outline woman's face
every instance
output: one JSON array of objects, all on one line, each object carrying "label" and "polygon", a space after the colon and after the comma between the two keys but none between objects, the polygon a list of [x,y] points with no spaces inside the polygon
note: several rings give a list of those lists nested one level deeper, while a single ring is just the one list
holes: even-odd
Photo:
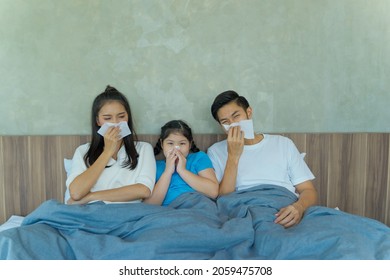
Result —
[{"label": "woman's face", "polygon": [[97,117],[97,125],[100,126],[107,122],[110,123],[118,123],[122,121],[128,122],[128,115],[125,109],[125,108],[120,102],[116,101],[112,101],[104,104],[100,110]]},{"label": "woman's face", "polygon": [[184,136],[182,134],[176,133],[171,133],[168,137],[163,140],[162,145],[163,152],[165,157],[167,157],[167,154],[174,149],[176,149],[180,151],[186,158],[190,151],[190,143],[188,139]]}]

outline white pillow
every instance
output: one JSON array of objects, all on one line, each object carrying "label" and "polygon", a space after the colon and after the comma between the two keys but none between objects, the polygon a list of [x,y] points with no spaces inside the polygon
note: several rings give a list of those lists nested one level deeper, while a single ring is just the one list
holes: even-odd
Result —
[{"label": "white pillow", "polygon": [[68,177],[71,170],[72,164],[72,160],[70,159],[64,158],[64,166],[67,176]]},{"label": "white pillow", "polygon": [[[72,164],[72,160],[70,159],[64,158],[64,166],[66,173],[67,177],[67,179],[69,175],[71,170]],[[64,195],[64,202],[66,205],[66,203],[70,197],[69,191],[67,187]]]}]

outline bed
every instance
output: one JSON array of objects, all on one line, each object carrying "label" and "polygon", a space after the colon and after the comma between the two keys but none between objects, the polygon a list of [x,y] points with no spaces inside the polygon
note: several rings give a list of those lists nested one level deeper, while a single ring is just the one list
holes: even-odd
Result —
[{"label": "bed", "polygon": [[[389,134],[284,134],[294,140],[300,151],[307,154],[305,159],[316,176],[315,184],[320,194],[320,206],[310,207],[299,225],[290,229],[285,229],[273,223],[274,215],[279,208],[294,201],[295,196],[279,186],[263,185],[212,200],[199,194],[186,194],[179,197],[168,207],[139,204],[106,204],[99,202],[81,206],[63,204],[65,175],[64,160],[70,158],[77,146],[89,140],[87,136],[0,136],[0,164],[4,176],[0,184],[0,193],[3,199],[2,226],[4,230],[0,232],[0,259],[314,259],[390,259],[389,196]],[[195,136],[196,143],[203,150],[216,141],[223,139],[223,135],[200,134]],[[140,139],[154,144],[158,135],[140,135]]]}]

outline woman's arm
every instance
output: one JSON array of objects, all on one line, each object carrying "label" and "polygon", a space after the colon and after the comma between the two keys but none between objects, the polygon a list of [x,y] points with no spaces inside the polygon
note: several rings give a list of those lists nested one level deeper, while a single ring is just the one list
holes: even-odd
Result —
[{"label": "woman's arm", "polygon": [[132,185],[125,186],[113,189],[97,191],[95,192],[90,192],[81,199],[76,201],[71,198],[67,203],[70,204],[83,204],[88,203],[92,201],[99,200],[114,202],[124,202],[138,200],[143,199],[150,196],[150,189],[144,185],[140,184],[136,184]]},{"label": "woman's arm", "polygon": [[89,168],[79,175],[70,183],[69,188],[69,193],[72,200],[80,200],[86,195],[87,195],[96,183],[109,161],[113,156],[117,154],[122,142],[119,135],[120,131],[119,127],[113,127],[115,126],[109,128],[104,136],[104,149],[102,153],[98,158]]},{"label": "woman's arm", "polygon": [[79,175],[70,183],[69,188],[69,192],[70,196],[73,201],[77,201],[82,199],[88,194],[95,184],[104,170],[111,157],[106,153],[103,152],[99,157],[89,168]]}]

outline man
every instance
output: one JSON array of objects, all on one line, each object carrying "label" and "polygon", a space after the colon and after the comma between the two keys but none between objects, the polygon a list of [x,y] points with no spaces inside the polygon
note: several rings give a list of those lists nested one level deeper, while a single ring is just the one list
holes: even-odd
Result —
[{"label": "man", "polygon": [[292,204],[280,209],[276,215],[275,223],[279,224],[287,228],[299,223],[306,209],[317,203],[317,192],[312,182],[314,176],[298,151],[294,143],[289,139],[280,135],[257,134],[247,137],[242,129],[244,123],[251,126],[252,118],[252,110],[246,98],[231,90],[219,94],[215,99],[211,107],[211,112],[214,118],[218,123],[227,128],[227,139],[212,145],[207,152],[214,166],[219,183],[219,196],[239,190],[262,184],[278,185],[286,188],[298,196],[298,200]]}]

